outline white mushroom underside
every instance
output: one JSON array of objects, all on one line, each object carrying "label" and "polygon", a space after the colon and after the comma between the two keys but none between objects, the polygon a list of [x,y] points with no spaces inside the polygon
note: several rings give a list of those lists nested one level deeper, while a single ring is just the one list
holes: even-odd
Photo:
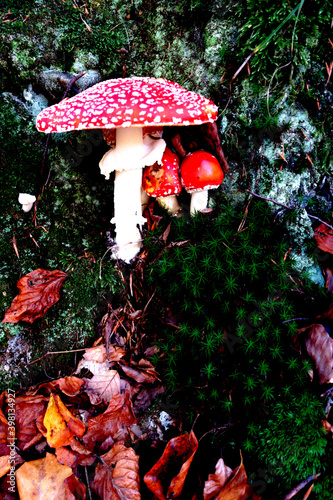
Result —
[{"label": "white mushroom underside", "polygon": [[137,126],[130,128],[119,128],[116,132],[116,147],[105,154],[99,164],[101,172],[108,179],[111,172],[116,171],[114,190],[114,218],[110,221],[116,224],[116,248],[114,252],[114,256],[127,262],[136,256],[140,249],[141,243],[140,229],[146,220],[142,217],[141,196],[142,170],[144,166],[152,164],[156,162],[160,163],[167,143],[162,139],[154,139],[148,136],[143,139],[142,128]]}]

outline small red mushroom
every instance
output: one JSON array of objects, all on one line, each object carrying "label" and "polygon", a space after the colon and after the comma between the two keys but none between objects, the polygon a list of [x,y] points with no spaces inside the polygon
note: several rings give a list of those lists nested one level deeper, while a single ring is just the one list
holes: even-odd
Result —
[{"label": "small red mushroom", "polygon": [[191,200],[190,213],[193,214],[196,212],[204,210],[207,206],[208,198],[208,190],[217,188],[222,183],[224,176],[223,172],[217,159],[211,154],[202,150],[187,154],[181,164],[181,181],[186,191],[192,195]]},{"label": "small red mushroom", "polygon": [[171,215],[178,215],[181,211],[176,195],[180,193],[182,188],[179,177],[179,157],[168,148],[166,148],[162,158],[162,164],[160,165],[156,162],[150,166],[146,166],[143,173],[142,184],[142,188],[148,195],[156,198],[159,204],[169,211]]}]

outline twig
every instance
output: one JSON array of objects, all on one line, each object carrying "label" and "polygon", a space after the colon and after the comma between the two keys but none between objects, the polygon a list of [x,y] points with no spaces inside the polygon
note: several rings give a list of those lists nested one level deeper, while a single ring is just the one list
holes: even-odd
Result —
[{"label": "twig", "polygon": [[89,479],[87,468],[87,466],[85,466],[85,473],[86,481],[87,485],[88,493],[89,500],[92,500],[92,498]]},{"label": "twig", "polygon": [[33,364],[37,362],[50,355],[55,354],[65,354],[70,353],[81,352],[86,350],[85,348],[81,348],[81,349],[72,350],[62,351],[49,351],[39,358],[29,363],[28,362],[28,366]]},{"label": "twig", "polygon": [[284,497],[284,500],[289,500],[293,497],[302,489],[309,483],[312,481],[314,481],[322,474],[318,473],[320,474],[315,474],[310,476],[306,479],[304,480],[292,490]]},{"label": "twig", "polygon": [[[263,200],[271,202],[275,204],[283,207],[289,210],[294,210],[294,208],[292,207],[290,207],[273,199],[267,198],[257,194],[249,190],[246,190],[248,193],[254,196]],[[328,227],[330,229],[333,231],[333,226],[332,226],[326,222],[315,216],[311,215],[307,213],[307,215],[309,218],[317,220]]]}]

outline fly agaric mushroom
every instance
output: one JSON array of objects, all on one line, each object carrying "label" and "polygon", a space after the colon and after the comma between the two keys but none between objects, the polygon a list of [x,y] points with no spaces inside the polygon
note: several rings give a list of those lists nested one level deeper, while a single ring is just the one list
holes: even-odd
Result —
[{"label": "fly agaric mushroom", "polygon": [[211,154],[205,151],[200,150],[188,154],[183,160],[181,164],[181,182],[187,192],[191,194],[191,199],[190,212],[192,215],[196,212],[204,210],[207,206],[208,198],[208,190],[217,188],[222,183],[224,175],[219,163],[217,159]]},{"label": "fly agaric mushroom", "polygon": [[100,163],[101,172],[108,179],[111,172],[116,171],[114,191],[114,221],[116,225],[116,238],[117,248],[114,253],[116,257],[128,262],[139,252],[141,236],[138,227],[145,222],[141,213],[141,184],[143,167],[161,161],[166,144],[162,138],[156,139],[148,135],[143,137],[143,127],[197,125],[217,120],[217,108],[211,101],[196,93],[187,91],[178,84],[166,80],[146,77],[135,77],[103,81],[71,98],[43,110],[37,117],[37,129],[46,133],[88,129],[116,129],[116,147],[104,155]]},{"label": "fly agaric mushroom", "polygon": [[179,157],[166,146],[162,159],[162,165],[160,165],[156,162],[152,165],[145,167],[142,179],[142,189],[150,196],[155,197],[159,204],[167,210],[172,215],[178,215],[181,210],[176,196],[180,193],[182,188],[181,185],[178,172],[179,166]]}]

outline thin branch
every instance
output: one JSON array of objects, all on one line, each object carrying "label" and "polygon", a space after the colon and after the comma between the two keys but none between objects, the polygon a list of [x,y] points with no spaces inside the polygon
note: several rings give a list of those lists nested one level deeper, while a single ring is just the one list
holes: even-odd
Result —
[{"label": "thin branch", "polygon": [[304,480],[292,490],[284,497],[284,500],[289,500],[292,498],[302,489],[309,483],[312,481],[314,481],[322,474],[318,473],[320,474],[315,474],[308,477],[308,478]]},{"label": "thin branch", "polygon": [[[286,209],[290,210],[294,210],[294,208],[292,207],[290,207],[273,199],[267,198],[257,194],[249,190],[246,190],[248,193],[260,199],[271,202],[275,204],[283,207]],[[307,213],[307,215],[309,218],[317,220],[328,227],[330,229],[333,231],[333,226],[332,226],[326,222],[315,216],[311,215]]]},{"label": "thin branch", "polygon": [[74,353],[79,352],[86,351],[86,348],[81,348],[81,349],[62,351],[49,351],[39,358],[27,364],[29,365],[29,366],[37,362],[50,355],[55,354],[61,354]]}]

